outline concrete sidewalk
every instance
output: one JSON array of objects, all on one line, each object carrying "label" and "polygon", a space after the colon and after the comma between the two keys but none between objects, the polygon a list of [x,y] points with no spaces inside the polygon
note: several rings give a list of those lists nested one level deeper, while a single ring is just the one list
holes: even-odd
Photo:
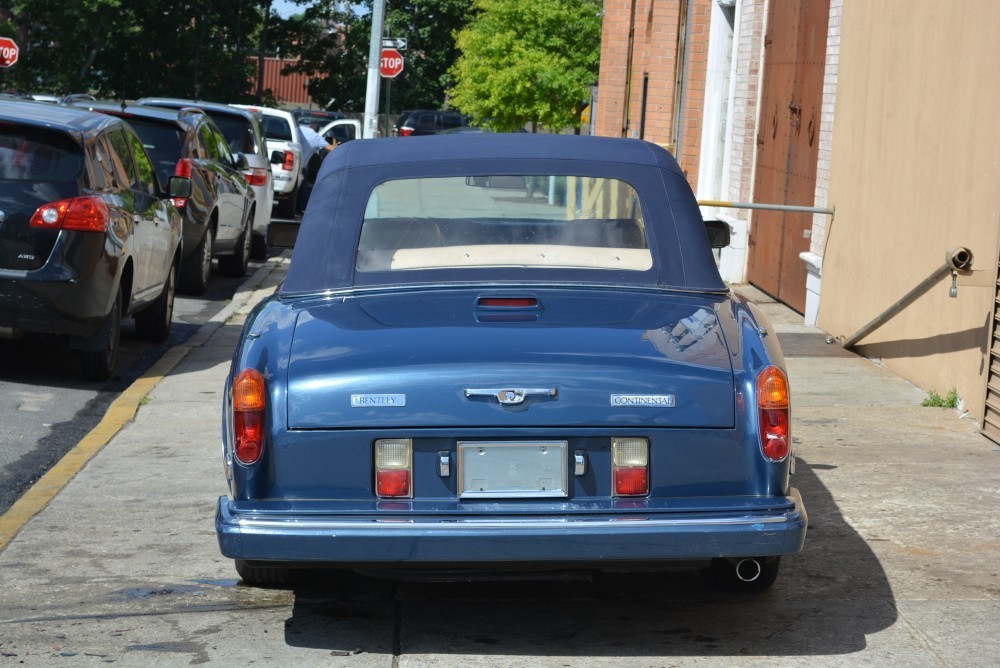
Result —
[{"label": "concrete sidewalk", "polygon": [[[740,288],[762,302],[786,353],[792,384],[794,438],[799,459],[795,479],[811,516],[804,553],[785,560],[777,585],[763,596],[737,597],[705,589],[692,574],[613,576],[587,584],[434,585],[363,580],[323,581],[294,591],[260,590],[239,586],[231,563],[220,556],[212,527],[216,499],[225,492],[219,426],[224,378],[244,315],[280,281],[285,265],[268,263],[220,316],[129,395],[120,424],[89,446],[92,459],[49,501],[20,517],[31,517],[0,553],[0,665],[171,665],[212,662],[218,665],[499,666],[822,665],[995,666],[1000,652],[997,558],[1000,553],[1000,450],[952,410],[921,408],[923,392],[873,363],[827,343],[823,331],[801,325],[801,317],[753,290]],[[12,518],[0,517],[0,537]]]}]

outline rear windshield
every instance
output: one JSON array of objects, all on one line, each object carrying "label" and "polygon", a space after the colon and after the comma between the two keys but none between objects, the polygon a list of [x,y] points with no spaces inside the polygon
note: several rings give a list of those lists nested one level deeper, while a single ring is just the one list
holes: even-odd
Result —
[{"label": "rear windshield", "polygon": [[276,116],[263,115],[263,130],[266,138],[274,140],[292,141],[292,130],[289,122],[284,118]]},{"label": "rear windshield", "polygon": [[57,133],[15,126],[11,127],[0,127],[0,181],[20,187],[23,181],[37,184],[36,189],[44,189],[50,193],[49,200],[75,194],[84,168],[83,149],[67,136]]},{"label": "rear windshield", "polygon": [[217,114],[210,111],[208,113],[215,122],[225,138],[230,150],[235,153],[256,154],[257,148],[252,125],[249,120],[236,116]]},{"label": "rear windshield", "polygon": [[652,258],[646,239],[645,226],[637,193],[628,183],[616,179],[559,175],[487,175],[479,176],[405,179],[388,181],[376,186],[368,201],[361,231],[356,263],[358,272],[406,271],[481,267],[570,268],[646,271],[652,267]]},{"label": "rear windshield", "polygon": [[131,117],[127,120],[139,136],[153,163],[161,182],[166,184],[175,172],[177,162],[182,156],[184,134],[176,124],[150,121],[139,118]]}]

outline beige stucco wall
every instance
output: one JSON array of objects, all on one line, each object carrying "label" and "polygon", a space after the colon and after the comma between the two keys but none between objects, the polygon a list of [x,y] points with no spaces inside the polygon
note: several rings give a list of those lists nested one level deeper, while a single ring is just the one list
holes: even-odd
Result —
[{"label": "beige stucco wall", "polygon": [[[967,245],[975,255],[975,269],[986,270],[995,287],[1000,239],[1000,0],[844,0],[830,170],[829,203],[837,209],[825,243],[818,326],[845,340],[939,267],[948,248]],[[950,280],[941,282],[911,306],[861,342],[858,350],[928,391],[946,392],[954,387],[972,416],[981,417],[985,393],[989,338],[995,288],[960,287],[957,299],[948,298]]]}]

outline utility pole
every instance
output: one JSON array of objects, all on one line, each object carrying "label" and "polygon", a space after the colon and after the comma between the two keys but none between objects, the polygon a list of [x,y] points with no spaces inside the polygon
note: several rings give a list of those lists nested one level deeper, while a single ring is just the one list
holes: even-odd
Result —
[{"label": "utility pole", "polygon": [[380,66],[382,42],[383,23],[385,8],[385,0],[374,0],[372,14],[372,24],[368,67],[367,90],[365,100],[365,111],[363,133],[363,138],[375,138],[377,131],[377,120],[379,99],[380,77]]}]

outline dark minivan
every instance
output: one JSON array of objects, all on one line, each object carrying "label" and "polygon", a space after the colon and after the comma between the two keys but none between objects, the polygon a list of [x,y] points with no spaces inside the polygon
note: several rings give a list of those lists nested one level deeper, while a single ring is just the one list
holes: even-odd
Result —
[{"label": "dark minivan", "polygon": [[121,321],[125,315],[134,315],[136,335],[150,341],[166,341],[170,332],[176,283],[181,256],[182,220],[169,198],[191,196],[191,180],[172,176],[164,188],[137,133],[123,120],[76,108],[29,102],[0,101],[0,336],[13,339],[29,333],[61,336],[70,348],[79,352],[85,377],[104,381],[113,374],[119,343]]}]

